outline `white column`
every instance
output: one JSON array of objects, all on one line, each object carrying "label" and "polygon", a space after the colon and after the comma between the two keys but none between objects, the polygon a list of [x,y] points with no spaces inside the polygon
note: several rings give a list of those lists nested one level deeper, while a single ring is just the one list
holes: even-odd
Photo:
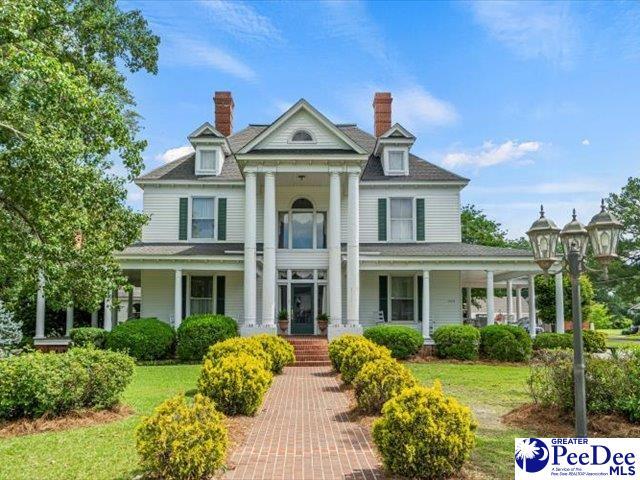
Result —
[{"label": "white column", "polygon": [[493,325],[495,320],[494,290],[494,273],[491,271],[486,271],[486,295],[487,317],[487,325]]},{"label": "white column", "polygon": [[556,333],[564,333],[564,296],[563,279],[563,275],[561,271],[555,275],[555,289],[556,311]]},{"label": "white column", "polygon": [[174,288],[174,325],[176,329],[180,326],[182,319],[182,269],[175,269]]},{"label": "white column", "polygon": [[104,299],[104,311],[103,328],[107,331],[112,331],[112,295],[110,294]]},{"label": "white column", "polygon": [[428,342],[431,340],[430,333],[430,272],[426,269],[423,273],[423,279],[422,302],[421,309],[422,307],[422,334],[426,344]]},{"label": "white column", "polygon": [[516,290],[516,320],[518,320],[523,317],[522,316],[522,287],[517,287]]},{"label": "white column", "polygon": [[91,314],[91,327],[97,328],[98,326],[98,311],[93,311]]},{"label": "white column", "polygon": [[467,315],[467,319],[470,320],[472,319],[472,288],[470,287],[466,287],[465,292],[466,290]]},{"label": "white column", "polygon": [[252,327],[256,325],[256,297],[257,293],[256,282],[256,174],[248,171],[245,175],[245,201],[244,250],[244,325]]},{"label": "white column", "polygon": [[536,315],[535,292],[535,275],[529,275],[529,328],[530,334],[532,338],[536,336],[536,330],[537,322]]},{"label": "white column", "polygon": [[36,319],[35,338],[44,338],[45,334],[45,296],[44,292],[45,280],[43,272],[39,272],[38,277],[38,286],[36,302]]},{"label": "white column", "polygon": [[275,182],[275,176],[273,172],[265,172],[264,195],[264,226],[263,263],[263,273],[262,312],[263,320],[262,325],[269,327],[275,326],[275,305],[276,261],[275,255],[276,239]]},{"label": "white column", "polygon": [[507,322],[511,321],[512,320],[513,310],[513,285],[511,280],[508,280],[507,283]]},{"label": "white column", "polygon": [[348,226],[349,236],[347,248],[347,320],[349,325],[355,326],[359,325],[359,303],[360,283],[359,260],[359,173],[351,172],[348,177]]},{"label": "white column", "polygon": [[73,305],[67,307],[66,312],[66,321],[65,336],[69,336],[70,335],[70,331],[73,327],[74,312],[74,308]]},{"label": "white column", "polygon": [[340,175],[336,172],[331,172],[330,177],[330,199],[328,225],[329,272],[329,312],[332,325],[340,325],[342,322],[342,300],[341,277],[341,257],[340,218],[341,202]]}]

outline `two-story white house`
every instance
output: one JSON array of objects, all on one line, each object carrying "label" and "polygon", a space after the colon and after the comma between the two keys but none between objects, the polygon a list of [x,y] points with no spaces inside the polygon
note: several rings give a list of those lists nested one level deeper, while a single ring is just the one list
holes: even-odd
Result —
[{"label": "two-story white house", "polygon": [[[461,244],[460,193],[470,180],[421,159],[411,152],[416,139],[405,126],[392,122],[392,94],[376,93],[373,101],[374,135],[353,124],[335,124],[302,98],[271,124],[250,125],[237,132],[232,131],[234,100],[229,92],[216,92],[214,97],[215,123],[205,122],[187,137],[195,151],[139,177],[136,182],[143,190],[144,212],[151,215],[140,242],[117,254],[123,270],[141,291],[141,317],[156,317],[176,325],[190,313],[221,312],[238,320],[243,334],[264,331],[276,333],[278,311],[288,310],[290,319],[288,334],[319,334],[316,317],[323,312],[330,316],[329,338],[344,332],[361,332],[363,327],[381,322],[412,325],[421,330],[427,341],[434,327],[463,321],[463,303],[470,298],[470,287],[488,288],[488,318],[493,321],[493,288],[509,286],[509,299],[539,271],[529,251]],[[535,318],[535,302],[530,313]]]}]

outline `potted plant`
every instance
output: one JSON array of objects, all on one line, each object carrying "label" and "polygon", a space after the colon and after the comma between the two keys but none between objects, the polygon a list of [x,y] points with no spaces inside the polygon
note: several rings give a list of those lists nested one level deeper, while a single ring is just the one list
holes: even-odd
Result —
[{"label": "potted plant", "polygon": [[280,329],[283,334],[286,334],[288,329],[289,319],[289,315],[287,310],[285,309],[279,311],[278,316],[278,324]]},{"label": "potted plant", "polygon": [[327,329],[328,325],[329,317],[326,313],[319,313],[317,317],[317,321],[318,327],[321,333],[325,333]]}]

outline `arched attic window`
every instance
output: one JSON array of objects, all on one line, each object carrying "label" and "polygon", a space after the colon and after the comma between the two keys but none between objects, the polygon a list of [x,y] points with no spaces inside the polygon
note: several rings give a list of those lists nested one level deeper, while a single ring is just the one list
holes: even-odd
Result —
[{"label": "arched attic window", "polygon": [[292,204],[292,209],[313,209],[313,205],[311,201],[305,198],[300,198],[295,200]]},{"label": "arched attic window", "polygon": [[313,137],[309,131],[305,130],[297,130],[293,135],[291,139],[291,142],[296,143],[310,143],[314,141]]},{"label": "arched attic window", "polygon": [[320,211],[315,208],[313,203],[308,198],[298,198],[293,201],[289,210],[279,212],[279,237],[278,248],[285,249],[326,249],[326,211]]}]

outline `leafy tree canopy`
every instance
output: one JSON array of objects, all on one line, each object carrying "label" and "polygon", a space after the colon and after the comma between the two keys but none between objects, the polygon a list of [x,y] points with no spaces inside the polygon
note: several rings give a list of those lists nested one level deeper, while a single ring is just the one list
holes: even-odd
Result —
[{"label": "leafy tree canopy", "polygon": [[[39,270],[45,274],[47,302],[60,308],[72,300],[81,307],[94,309],[107,292],[125,283],[113,254],[138,238],[146,217],[124,206],[126,195],[124,183],[140,173],[145,142],[137,139],[138,125],[133,99],[125,84],[125,73],[143,70],[156,74],[158,37],[153,35],[139,11],[121,11],[114,0],[3,0],[0,8],[0,297],[10,301],[35,292]],[[112,168],[115,155],[122,159],[125,179],[115,175]]]},{"label": "leafy tree canopy", "polygon": [[[556,317],[555,308],[556,304],[555,287],[555,275],[537,275],[535,280],[536,305],[538,318],[545,323],[555,324]],[[588,321],[590,314],[590,310],[594,302],[594,289],[589,277],[583,274],[580,279],[583,321]],[[571,282],[568,275],[563,275],[563,282],[564,315],[566,321],[572,321],[572,307]]]},{"label": "leafy tree canopy", "polygon": [[499,247],[506,247],[524,249],[530,249],[530,245],[528,239],[521,237],[519,239],[513,240],[507,238],[507,232],[503,230],[501,224],[488,218],[485,213],[474,205],[464,205],[461,212],[462,243]]}]

